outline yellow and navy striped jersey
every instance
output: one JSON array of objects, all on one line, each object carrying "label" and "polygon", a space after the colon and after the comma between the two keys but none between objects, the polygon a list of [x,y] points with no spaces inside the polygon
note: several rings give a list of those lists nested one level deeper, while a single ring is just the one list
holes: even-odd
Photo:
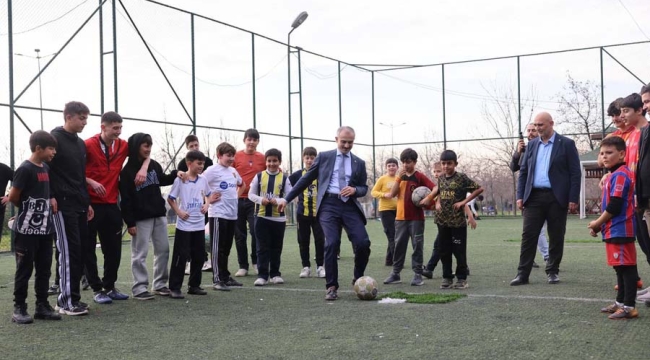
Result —
[{"label": "yellow and navy striped jersey", "polygon": [[[318,195],[317,191],[318,187],[317,180],[314,180],[303,192],[298,195],[298,203],[296,213],[304,216],[311,217],[316,217],[317,194]],[[292,186],[296,184],[301,177],[309,170],[303,169],[294,172],[289,178],[289,180]]]},{"label": "yellow and navy striped jersey", "polygon": [[[258,181],[257,195],[269,199],[276,198],[281,198],[285,196],[284,189],[287,178],[282,172],[272,175],[265,171],[263,171],[257,174],[257,183]],[[284,217],[284,212],[279,212],[276,205],[269,204],[265,206],[257,204],[255,214],[259,217]]]}]

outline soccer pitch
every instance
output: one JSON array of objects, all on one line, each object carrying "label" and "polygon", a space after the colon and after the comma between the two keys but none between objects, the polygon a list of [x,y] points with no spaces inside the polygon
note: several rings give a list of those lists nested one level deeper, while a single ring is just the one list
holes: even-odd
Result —
[{"label": "soccer pitch", "polygon": [[[564,256],[561,267],[561,284],[548,285],[543,269],[533,269],[528,286],[511,287],[508,282],[516,275],[522,222],[520,218],[506,219],[482,218],[477,229],[468,231],[468,261],[471,271],[468,290],[440,290],[441,268],[436,268],[433,278],[420,287],[411,287],[410,250],[402,274],[402,284],[382,285],[391,268],[383,266],[386,240],[379,221],[369,220],[368,229],[372,242],[372,254],[366,274],[379,281],[380,294],[395,291],[426,293],[462,292],[468,296],[447,304],[381,304],[357,299],[351,287],[353,261],[350,243],[344,238],[339,268],[341,288],[338,301],[326,303],[324,279],[298,277],[301,267],[295,227],[287,227],[281,269],[285,284],[253,287],[254,275],[238,278],[245,286],[230,292],[218,292],[211,289],[211,273],[203,273],[203,285],[209,292],[207,296],[186,296],[184,300],[157,297],[154,301],[129,300],[106,305],[93,304],[91,291],[82,292],[82,300],[91,305],[90,315],[82,317],[64,317],[62,321],[41,321],[21,326],[11,323],[14,260],[11,254],[0,255],[0,353],[4,359],[82,359],[86,358],[149,359],[181,358],[222,359],[480,359],[488,358],[509,359],[636,359],[644,357],[650,349],[646,334],[650,321],[650,309],[639,303],[639,319],[611,321],[598,310],[614,300],[615,273],[606,265],[603,243],[587,234],[587,221],[571,216],[568,222]],[[125,242],[118,286],[126,293],[131,293],[130,244]],[[430,255],[437,230],[429,219],[425,231],[425,263]],[[640,249],[638,259],[640,276],[650,286],[650,270]],[[230,271],[237,271],[234,245],[230,258]],[[34,295],[30,287],[29,312],[33,315]],[[539,253],[536,262],[544,264]]]}]

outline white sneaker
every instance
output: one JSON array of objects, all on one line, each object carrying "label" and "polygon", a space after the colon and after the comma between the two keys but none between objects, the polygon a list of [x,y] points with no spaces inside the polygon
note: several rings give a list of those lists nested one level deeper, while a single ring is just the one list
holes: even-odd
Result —
[{"label": "white sneaker", "polygon": [[326,273],[324,268],[323,266],[319,266],[317,269],[317,277],[320,278],[324,278],[326,277]]},{"label": "white sneaker", "polygon": [[248,272],[248,270],[244,269],[240,269],[235,273],[235,277],[242,277],[247,276]]},{"label": "white sneaker", "polygon": [[186,265],[185,270],[184,274],[185,272],[185,275],[190,275],[190,262],[187,262]]},{"label": "white sneaker", "polygon": [[302,278],[306,278],[311,277],[311,271],[309,267],[304,267],[301,271],[299,277]]},{"label": "white sneaker", "polygon": [[257,278],[254,283],[254,286],[265,286],[267,284],[267,280],[266,280],[263,278]]},{"label": "white sneaker", "polygon": [[259,274],[257,265],[255,264],[253,264],[253,268],[256,275],[257,275]]},{"label": "white sneaker", "polygon": [[637,294],[635,295],[639,296],[647,294],[649,291],[650,293],[650,287],[637,291]]},{"label": "white sneaker", "polygon": [[202,271],[208,271],[212,270],[212,266],[210,261],[208,260],[206,261],[205,261],[202,267]]},{"label": "white sneaker", "polygon": [[271,278],[270,282],[271,281],[274,284],[284,284],[284,280],[279,276],[278,276]]}]

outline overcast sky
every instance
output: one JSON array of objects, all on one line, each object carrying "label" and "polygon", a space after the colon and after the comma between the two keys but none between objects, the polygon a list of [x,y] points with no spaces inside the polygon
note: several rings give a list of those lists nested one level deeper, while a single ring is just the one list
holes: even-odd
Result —
[{"label": "overcast sky", "polygon": [[[310,13],[306,22],[292,34],[292,44],[350,63],[394,64],[426,64],[650,40],[650,4],[647,0],[427,1],[248,1],[160,0],[164,3],[204,15],[285,42],[292,21],[301,10]],[[252,126],[251,35],[200,19],[196,19],[197,123],[243,129]],[[396,143],[427,140],[425,133],[434,132],[436,141],[442,139],[441,67],[435,67],[375,74],[375,121],[398,125],[392,135]],[[121,8],[118,17],[119,112],[125,116],[187,123],[189,119],[164,80]],[[486,104],[486,87],[516,88],[516,61],[510,59],[446,67],[448,140],[487,137],[494,135],[481,129],[481,110]],[[192,113],[189,16],[139,0],[123,1],[190,114]],[[94,113],[100,113],[99,91],[98,20],[95,16],[43,74],[43,106],[60,109],[66,101],[74,99],[86,102]],[[14,1],[14,53],[34,55],[33,48],[40,48],[42,56],[55,53],[98,5],[95,0]],[[533,89],[540,109],[554,112],[568,70],[577,80],[600,82],[599,50],[521,59],[522,98]],[[338,100],[337,63],[302,53],[304,136],[331,139],[338,124]],[[257,127],[264,132],[287,134],[287,71],[286,48],[259,38],[256,42]],[[343,123],[357,127],[357,142],[372,143],[370,74],[347,66],[341,74]],[[605,102],[638,90],[640,83],[609,58],[605,59]],[[650,44],[608,49],[611,53],[646,82],[650,80]],[[36,74],[36,59],[15,55],[15,86],[17,95]],[[112,110],[112,57],[106,55],[106,110]],[[125,137],[137,131],[158,132],[160,127],[132,122],[125,125]],[[38,105],[38,86],[32,86],[18,103],[22,105]],[[376,125],[376,143],[391,143],[390,126]],[[105,51],[111,51],[110,5],[105,5]],[[37,111],[18,111],[32,129],[40,127],[40,117]],[[268,135],[261,148],[288,147],[284,139]],[[45,113],[45,129],[61,124],[60,113]],[[7,55],[0,57],[0,77],[8,79]],[[98,132],[98,121],[94,118],[82,135],[86,137]],[[293,113],[293,135],[300,132],[297,105]],[[7,49],[6,27],[0,29],[0,48]],[[7,3],[0,4],[0,23],[6,24]],[[19,129],[16,140],[24,147],[27,132]],[[0,89],[1,102],[8,103],[8,85]],[[323,142],[305,142],[323,149],[332,146]],[[173,127],[182,139],[189,128]],[[8,131],[0,134],[2,144],[8,143]],[[0,122],[8,120],[7,111],[0,111]],[[294,141],[294,156],[299,153],[300,142]],[[295,59],[291,76],[297,76]]]}]

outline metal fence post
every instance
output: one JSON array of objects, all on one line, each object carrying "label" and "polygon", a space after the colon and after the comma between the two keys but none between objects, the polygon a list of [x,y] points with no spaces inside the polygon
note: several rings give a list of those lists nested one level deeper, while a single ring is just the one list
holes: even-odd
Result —
[{"label": "metal fence post", "polygon": [[[11,169],[15,169],[15,146],[14,133],[15,129],[14,108],[14,99],[13,72],[14,68],[13,63],[13,29],[12,6],[12,0],[7,0],[8,10],[8,17],[7,21],[8,31],[8,48],[9,82],[9,95],[10,105],[9,103],[10,121],[9,125],[10,127],[10,165]],[[14,252],[15,239],[14,232],[11,230],[10,251]],[[10,212],[11,216],[15,216],[15,210],[13,204],[10,204]]]},{"label": "metal fence post", "polygon": [[256,75],[255,52],[255,34],[251,33],[252,58],[252,92],[253,104],[252,102],[253,108],[253,128],[256,128]]},{"label": "metal fence post", "polygon": [[195,58],[195,19],[194,14],[190,14],[191,20],[191,54],[192,92],[192,133],[196,136],[196,123],[197,119],[196,110],[196,81]]},{"label": "metal fence post", "polygon": [[601,90],[601,104],[602,136],[604,139],[605,135],[605,117],[604,96],[604,83],[603,56],[603,47],[600,47],[600,74],[601,86],[600,84]]},{"label": "metal fence post", "polygon": [[446,151],[447,147],[447,143],[446,124],[446,109],[445,88],[445,64],[442,64],[441,70],[442,76],[442,101],[443,123],[443,147]]}]

